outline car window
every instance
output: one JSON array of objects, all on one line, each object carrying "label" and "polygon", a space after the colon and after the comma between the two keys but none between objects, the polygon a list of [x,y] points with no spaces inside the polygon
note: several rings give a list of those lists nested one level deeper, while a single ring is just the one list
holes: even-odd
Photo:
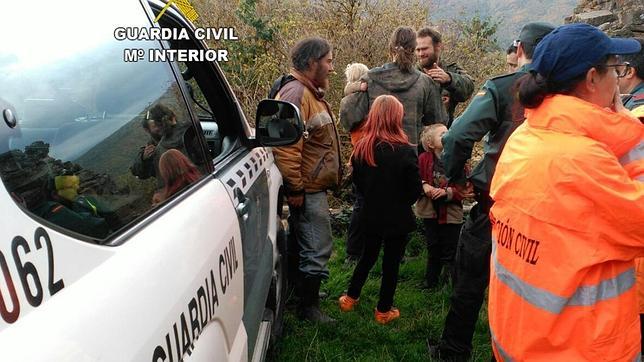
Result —
[{"label": "car window", "polygon": [[186,62],[177,62],[183,78],[188,95],[188,101],[199,120],[203,135],[210,159],[214,159],[222,153],[222,142],[223,136],[220,131],[219,126],[214,114],[210,108],[209,104],[194,76],[191,69]]},{"label": "car window", "polygon": [[207,101],[205,96],[188,67],[187,62],[178,62],[178,65],[184,79],[188,92],[190,104],[200,120],[214,120],[214,115]]},{"label": "car window", "polygon": [[[239,140],[244,131],[241,126],[243,122],[239,111],[236,106],[237,103],[225,80],[214,62],[202,61],[182,61],[177,63],[189,93],[188,97],[192,108],[198,116],[211,159],[216,162],[240,146]],[[181,38],[168,41],[169,48],[174,50],[195,49],[203,49],[202,43],[192,39],[185,39]],[[160,20],[159,25],[163,28],[181,29],[186,26],[175,15],[173,11],[168,10]],[[153,7],[153,11],[157,14],[161,10]]]},{"label": "car window", "polygon": [[[124,62],[125,49],[137,48],[146,53],[152,48],[160,48],[160,43],[153,41],[117,41],[113,35],[115,24],[104,22],[82,30],[96,35],[84,34],[85,44],[73,44],[73,49],[52,58],[27,42],[3,48],[0,55],[0,111],[16,121],[16,125],[0,124],[0,176],[7,190],[18,204],[31,215],[65,231],[70,231],[100,243],[205,175],[204,158],[197,133],[177,82],[168,63],[142,61]],[[140,12],[140,26],[147,26],[144,12]]]}]

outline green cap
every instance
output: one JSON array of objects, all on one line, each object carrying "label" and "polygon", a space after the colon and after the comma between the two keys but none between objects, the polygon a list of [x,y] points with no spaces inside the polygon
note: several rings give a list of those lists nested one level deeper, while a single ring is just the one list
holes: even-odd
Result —
[{"label": "green cap", "polygon": [[521,30],[518,40],[523,44],[524,51],[528,54],[533,54],[534,49],[539,42],[549,33],[555,29],[555,26],[549,23],[545,22],[531,22],[526,24],[525,24]]}]

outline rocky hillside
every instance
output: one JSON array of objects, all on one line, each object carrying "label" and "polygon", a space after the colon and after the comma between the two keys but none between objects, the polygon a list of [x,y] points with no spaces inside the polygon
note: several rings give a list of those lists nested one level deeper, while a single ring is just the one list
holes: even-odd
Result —
[{"label": "rocky hillside", "polygon": [[644,1],[640,0],[581,0],[575,9],[573,14],[565,19],[567,23],[574,22],[582,22],[597,26],[608,33],[614,36],[627,37],[635,37],[644,38]]},{"label": "rocky hillside", "polygon": [[563,24],[565,15],[573,12],[579,0],[546,0],[536,1],[514,0],[432,0],[428,9],[428,19],[431,24],[452,19],[466,19],[476,15],[483,17],[489,17],[494,21],[501,21],[497,33],[497,42],[501,48],[505,49],[517,36],[522,26],[526,23],[532,21],[545,21],[557,25]]},{"label": "rocky hillside", "polygon": [[428,7],[428,20],[431,24],[452,19],[467,18],[477,15],[484,17],[488,16],[497,21],[501,21],[497,34],[497,42],[503,49],[515,38],[523,24],[530,21],[546,21],[558,25],[574,22],[584,22],[597,26],[613,36],[644,38],[644,0],[548,0],[536,1],[510,0],[433,0]]}]

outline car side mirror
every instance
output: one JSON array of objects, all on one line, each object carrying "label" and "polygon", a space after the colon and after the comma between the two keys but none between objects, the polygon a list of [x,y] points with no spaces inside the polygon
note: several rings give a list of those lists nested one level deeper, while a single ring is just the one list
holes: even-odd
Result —
[{"label": "car side mirror", "polygon": [[263,99],[259,104],[257,108],[256,119],[256,134],[258,142],[263,146],[273,147],[290,145],[296,143],[300,138],[304,128],[300,117],[299,110],[296,106],[288,102],[270,99]]}]

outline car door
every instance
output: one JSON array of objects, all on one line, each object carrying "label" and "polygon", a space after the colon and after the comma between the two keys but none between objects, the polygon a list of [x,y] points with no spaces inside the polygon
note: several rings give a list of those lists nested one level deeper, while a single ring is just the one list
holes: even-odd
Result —
[{"label": "car door", "polygon": [[[210,149],[213,158],[214,170],[214,177],[222,181],[235,209],[240,227],[244,265],[244,306],[243,321],[248,337],[248,345],[249,357],[253,354],[260,324],[263,319],[274,266],[274,248],[268,233],[271,208],[267,167],[271,155],[265,148],[251,148],[248,138],[251,132],[236,99],[217,64],[213,62],[184,62],[176,65],[183,73],[192,94],[193,109],[201,111],[198,117],[204,129],[208,128],[208,132],[218,132],[217,139],[221,139],[221,146],[216,150]],[[168,9],[159,22],[161,27],[180,29],[188,29],[192,39],[188,40],[170,40],[168,46],[172,49],[207,49],[203,43],[194,39],[192,26],[184,21],[173,9]],[[162,9],[161,3],[151,3],[155,14]]]},{"label": "car door", "polygon": [[[7,123],[0,134],[3,152],[0,156],[0,206],[8,218],[0,218],[3,241],[0,245],[0,305],[0,348],[4,360],[135,360],[178,361],[190,357],[196,360],[244,360],[248,358],[247,333],[242,320],[245,302],[242,233],[239,220],[245,216],[235,210],[230,192],[209,161],[199,123],[185,96],[185,88],[175,66],[167,62],[123,61],[128,48],[146,52],[164,47],[159,41],[114,39],[118,28],[151,28],[151,17],[138,2],[117,0],[97,13],[95,4],[76,0],[64,4],[75,11],[60,13],[58,4],[44,2],[21,40],[4,43],[0,65],[0,97],[18,120],[13,127]],[[151,110],[160,103],[174,113],[158,141],[150,134]],[[179,187],[171,189],[162,166],[169,157],[194,175]],[[147,173],[136,177],[131,170],[133,163],[141,162],[147,146],[160,152]],[[8,15],[29,13],[29,4],[13,2],[3,9]],[[222,159],[222,170],[234,168],[243,151],[235,151]],[[32,47],[44,33],[57,40],[56,47]],[[2,21],[2,33],[21,27],[19,17]],[[243,128],[228,124],[230,138]],[[100,235],[90,225],[102,225]],[[249,212],[247,218],[259,218]]]}]

